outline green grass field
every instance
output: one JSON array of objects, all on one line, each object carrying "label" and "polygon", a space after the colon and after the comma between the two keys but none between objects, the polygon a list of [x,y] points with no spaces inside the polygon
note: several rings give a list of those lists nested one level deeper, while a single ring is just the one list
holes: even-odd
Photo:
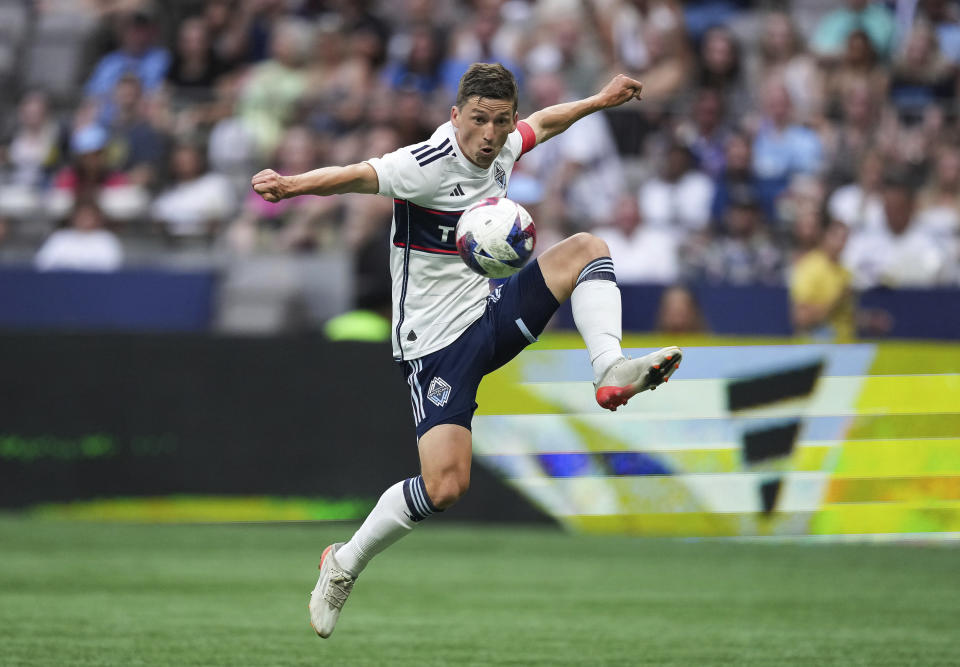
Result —
[{"label": "green grass field", "polygon": [[350,535],[352,525],[205,525],[171,526],[67,523],[0,518],[0,665],[539,665],[744,664],[931,665],[960,664],[960,555],[955,548],[879,545],[774,544],[580,537],[547,528],[479,527],[435,519],[375,561],[361,577],[331,640],[318,639],[309,626],[306,606],[320,552],[328,542]]}]

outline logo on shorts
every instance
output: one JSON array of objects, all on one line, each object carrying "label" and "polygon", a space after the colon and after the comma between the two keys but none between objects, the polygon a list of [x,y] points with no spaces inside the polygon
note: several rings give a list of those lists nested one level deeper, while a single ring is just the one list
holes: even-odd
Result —
[{"label": "logo on shorts", "polygon": [[506,188],[506,174],[504,170],[499,163],[495,163],[495,179],[498,185],[502,188]]},{"label": "logo on shorts", "polygon": [[446,381],[439,377],[434,377],[431,381],[427,393],[427,398],[438,407],[443,407],[448,401],[452,388]]}]

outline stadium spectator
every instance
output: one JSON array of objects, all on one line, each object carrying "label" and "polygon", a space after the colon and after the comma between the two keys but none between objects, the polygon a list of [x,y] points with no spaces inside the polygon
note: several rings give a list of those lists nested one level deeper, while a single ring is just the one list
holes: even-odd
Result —
[{"label": "stadium spectator", "polygon": [[816,230],[817,243],[794,262],[789,275],[789,289],[791,304],[791,317],[796,333],[837,342],[850,342],[855,336],[855,306],[851,274],[840,261],[849,233],[847,226],[839,221],[834,221],[823,230]]},{"label": "stadium spectator", "polygon": [[916,19],[928,22],[935,31],[940,50],[949,61],[955,64],[960,64],[960,8],[954,0],[918,0]]},{"label": "stadium spectator", "polygon": [[685,78],[689,72],[690,62],[689,47],[684,28],[684,18],[681,6],[672,0],[653,0],[646,2],[632,2],[628,0],[615,0],[605,3],[596,3],[601,37],[611,69],[643,76],[645,98],[659,100],[686,84]]},{"label": "stadium spectator", "polygon": [[279,37],[276,32],[277,24],[290,17],[285,0],[207,0],[204,15],[210,29],[217,52],[223,60],[231,65],[243,63],[258,63],[268,59],[273,52]]},{"label": "stadium spectator", "polygon": [[228,222],[234,210],[236,195],[227,178],[221,174],[207,170],[205,157],[199,146],[192,143],[181,142],[172,150],[169,161],[170,184],[162,190],[153,203],[150,214],[153,220],[160,225],[169,240],[178,243],[200,241],[208,244],[220,228]]},{"label": "stadium spectator", "polygon": [[793,102],[797,121],[806,124],[817,122],[823,110],[824,98],[824,86],[823,75],[815,59],[806,51],[803,39],[789,14],[784,11],[774,11],[764,16],[757,52],[751,68],[751,81],[762,81],[772,76],[781,78]]},{"label": "stadium spectator", "polygon": [[882,59],[888,57],[893,49],[895,33],[894,15],[883,3],[871,0],[846,0],[843,7],[836,8],[822,17],[815,30],[811,39],[811,47],[818,56],[828,60],[839,56],[850,33],[861,28],[868,36],[874,48]]},{"label": "stadium spectator", "polygon": [[445,47],[440,36],[430,26],[417,26],[410,34],[408,51],[402,57],[389,61],[385,69],[384,79],[393,91],[400,90],[417,93],[429,97],[443,86],[442,68]]},{"label": "stadium spectator", "polygon": [[109,155],[110,162],[127,175],[132,183],[152,187],[157,177],[156,166],[162,163],[166,148],[166,137],[152,125],[147,115],[147,106],[141,96],[141,86],[139,80],[128,73],[117,82],[113,97],[115,112],[110,126]]},{"label": "stadium spectator", "polygon": [[520,15],[516,10],[508,21],[503,20],[504,6],[498,2],[480,2],[475,8],[474,16],[464,24],[453,27],[453,34],[442,72],[444,87],[452,97],[455,93],[459,80],[472,62],[499,62],[509,69],[519,74],[518,83],[522,85],[522,71],[518,59],[523,29],[530,19],[529,9],[520,3],[516,3],[520,10]]},{"label": "stadium spectator", "polygon": [[760,202],[748,193],[742,193],[732,198],[723,220],[723,234],[706,245],[695,247],[686,254],[686,275],[695,280],[718,284],[735,285],[783,285],[783,257],[781,251],[771,242],[766,222],[763,218]]},{"label": "stadium spectator", "polygon": [[724,119],[726,111],[722,95],[715,88],[704,88],[699,90],[694,100],[691,117],[680,122],[677,131],[678,138],[689,147],[696,159],[697,166],[709,176],[715,179],[721,176],[724,170],[726,159],[725,154],[727,141],[730,135],[730,128]]},{"label": "stadium spectator", "polygon": [[777,199],[774,218],[770,219],[771,225],[771,231],[778,243],[790,244],[796,240],[803,237],[802,230],[797,230],[796,226],[799,218],[812,215],[817,218],[818,227],[820,224],[821,214],[826,202],[827,192],[826,186],[821,178],[812,174],[797,174],[792,177],[788,186]]},{"label": "stadium spectator", "polygon": [[308,81],[306,97],[304,103],[307,108],[307,122],[319,132],[338,132],[356,126],[365,109],[372,90],[379,81],[372,59],[356,49],[358,40],[343,32],[343,22],[336,17],[320,21],[313,45],[313,51],[306,68]]},{"label": "stadium spectator", "polygon": [[830,182],[837,185],[851,181],[857,178],[861,166],[871,151],[878,150],[877,136],[884,121],[889,125],[895,119],[881,117],[883,106],[883,98],[872,96],[869,85],[864,79],[852,81],[847,87],[839,115],[834,119],[820,124],[819,133],[824,149],[825,160],[829,166],[826,175]]},{"label": "stadium spectator", "polygon": [[276,23],[273,29],[275,33],[271,41],[271,58],[254,66],[242,86],[237,106],[237,113],[246,129],[255,139],[260,153],[265,156],[272,154],[280,142],[285,126],[294,120],[300,102],[306,92],[307,79],[303,66],[310,44],[310,27],[303,22],[291,19],[285,19]]},{"label": "stadium spectator", "polygon": [[109,133],[97,124],[82,126],[73,132],[70,141],[72,161],[55,175],[50,193],[46,202],[46,213],[54,220],[64,219],[74,207],[77,201],[90,199],[95,201],[106,217],[116,223],[125,223],[140,219],[149,207],[149,193],[126,174],[110,166],[108,153]]},{"label": "stadium spectator", "polygon": [[174,106],[180,108],[194,104],[212,102],[217,81],[227,69],[211,42],[207,21],[201,15],[185,19],[179,26],[171,64],[166,77],[167,83],[171,86]]},{"label": "stadium spectator", "polygon": [[[352,50],[358,55],[369,61],[371,67],[380,70],[385,63],[387,56],[387,46],[391,39],[392,29],[390,21],[371,8],[372,0],[352,0],[337,3],[337,11],[343,20],[343,31],[351,36]],[[431,3],[424,3],[424,10],[432,10]]]},{"label": "stadium spectator", "polygon": [[[567,89],[573,97],[581,97],[592,94],[596,81],[602,79],[607,63],[591,31],[583,30],[587,9],[579,2],[567,0],[540,0],[534,11],[534,26],[532,42],[525,55],[524,66],[530,75],[549,73],[561,76]],[[647,99],[656,98],[656,77],[644,76],[644,91]]]},{"label": "stadium spectator", "polygon": [[51,115],[47,95],[40,91],[30,91],[22,98],[17,109],[16,120],[0,147],[0,215],[24,220],[35,219],[41,213],[43,190],[61,156],[62,128]]},{"label": "stadium spectator", "polygon": [[866,95],[878,108],[886,100],[889,86],[889,71],[880,61],[876,51],[866,32],[862,30],[854,30],[848,36],[842,58],[836,65],[828,70],[825,83],[826,89],[826,112],[833,116],[839,115],[845,101],[850,94],[853,86],[866,87]]},{"label": "stadium spectator", "polygon": [[124,75],[132,72],[140,81],[143,89],[148,95],[157,90],[163,82],[170,64],[170,52],[164,47],[157,44],[158,33],[156,20],[151,10],[145,5],[123,17],[119,24],[119,48],[102,57],[95,67],[85,87],[85,93],[103,103],[99,121],[108,124],[112,121],[113,109],[110,98],[117,84]]},{"label": "stadium spectator", "polygon": [[33,90],[24,95],[17,108],[16,122],[8,137],[4,137],[6,147],[6,163],[4,166],[4,182],[34,188],[44,184],[50,174],[50,170],[59,161],[62,130],[50,111],[48,96],[43,91]]},{"label": "stadium spectator", "polygon": [[114,271],[123,264],[123,251],[121,243],[114,233],[106,229],[101,211],[93,200],[79,200],[70,217],[69,226],[54,232],[43,244],[35,258],[35,266],[42,271],[63,270],[86,271]]},{"label": "stadium spectator", "polygon": [[691,150],[675,140],[667,146],[659,175],[644,182],[639,191],[639,202],[643,219],[653,226],[669,230],[682,240],[691,234],[705,230],[710,220],[710,209],[714,194],[714,185],[708,176],[696,168]]},{"label": "stadium spectator", "polygon": [[934,170],[925,186],[919,192],[917,200],[916,226],[939,244],[945,254],[947,275],[949,282],[955,282],[960,276],[960,199],[960,148],[954,145],[940,147],[937,152]]},{"label": "stadium spectator", "polygon": [[889,97],[904,124],[917,124],[921,122],[925,111],[933,106],[947,107],[952,104],[955,97],[957,69],[940,51],[936,41],[936,35],[931,26],[923,21],[915,23],[907,37],[904,47],[893,62],[889,91]]},{"label": "stadium spectator", "polygon": [[748,109],[750,104],[750,96],[745,84],[743,59],[739,41],[731,30],[724,26],[713,26],[706,31],[697,54],[698,84],[700,88],[713,88],[722,94],[724,101],[734,115],[740,115]]},{"label": "stadium spectator", "polygon": [[764,82],[762,92],[763,116],[753,141],[753,169],[760,181],[764,201],[769,206],[788,184],[791,177],[798,173],[818,173],[823,167],[823,147],[819,137],[814,131],[795,122],[789,92],[780,77],[772,77]]},{"label": "stadium spectator", "polygon": [[828,211],[831,219],[842,222],[854,233],[865,231],[880,232],[884,227],[882,188],[883,184],[884,158],[879,151],[871,151],[865,155],[860,164],[857,180],[837,188],[828,199]]},{"label": "stadium spectator", "polygon": [[[719,229],[726,214],[731,201],[736,198],[758,199],[761,188],[760,182],[753,171],[752,148],[749,138],[743,133],[732,133],[725,142],[724,168],[722,173],[714,179],[714,194],[710,207],[710,217],[713,227]],[[774,213],[772,202],[762,203],[764,216],[769,219],[773,219]]]},{"label": "stadium spectator", "polygon": [[646,283],[669,284],[677,280],[679,273],[678,243],[675,234],[663,227],[651,227],[644,224],[636,198],[629,195],[622,195],[617,201],[614,211],[612,225],[598,228],[593,232],[610,247],[610,255],[616,267],[618,281],[622,283]]},{"label": "stadium spectator", "polygon": [[853,274],[855,288],[864,289],[878,286],[895,287],[931,287],[945,282],[948,270],[944,251],[934,238],[915,224],[915,196],[913,188],[902,176],[888,176],[884,183],[883,194],[884,227],[877,232],[864,231],[852,236],[844,253],[843,263]]},{"label": "stadium spectator", "polygon": [[787,265],[791,266],[803,255],[816,248],[821,241],[825,223],[824,208],[822,198],[806,196],[794,199],[788,238],[785,245],[786,261]]},{"label": "stadium spectator", "polygon": [[707,333],[709,329],[701,307],[694,293],[689,287],[682,285],[673,285],[663,291],[658,307],[656,319],[656,331],[660,333],[675,334],[700,334]]}]

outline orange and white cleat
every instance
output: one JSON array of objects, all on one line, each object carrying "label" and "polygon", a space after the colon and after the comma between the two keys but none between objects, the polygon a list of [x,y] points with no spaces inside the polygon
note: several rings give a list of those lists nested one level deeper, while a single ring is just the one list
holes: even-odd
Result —
[{"label": "orange and white cleat", "polygon": [[682,356],[680,348],[672,345],[634,360],[625,358],[613,364],[604,374],[599,382],[594,383],[597,403],[602,407],[614,411],[620,406],[626,404],[631,397],[641,392],[654,389],[667,381],[679,366]]},{"label": "orange and white cleat", "polygon": [[335,553],[343,543],[328,545],[321,557],[319,579],[310,597],[309,608],[312,627],[320,637],[327,638],[332,634],[343,606],[352,589],[356,579],[338,565],[335,559]]}]

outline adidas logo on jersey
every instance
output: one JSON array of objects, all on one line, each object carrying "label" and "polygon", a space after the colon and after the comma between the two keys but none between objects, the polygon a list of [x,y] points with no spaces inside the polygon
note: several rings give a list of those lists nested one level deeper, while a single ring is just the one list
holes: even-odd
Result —
[{"label": "adidas logo on jersey", "polygon": [[457,184],[453,191],[452,190],[449,196],[453,197],[464,196],[465,194],[460,184]]}]

